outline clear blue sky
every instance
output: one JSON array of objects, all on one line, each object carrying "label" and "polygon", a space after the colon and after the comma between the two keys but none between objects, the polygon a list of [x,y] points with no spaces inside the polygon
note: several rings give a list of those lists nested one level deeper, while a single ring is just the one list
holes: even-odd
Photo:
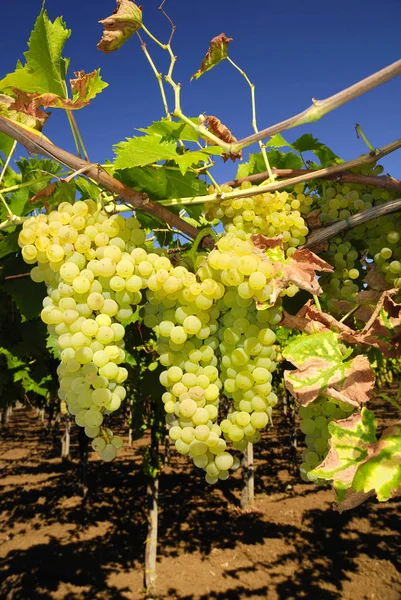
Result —
[{"label": "clear blue sky", "polygon": [[[251,133],[249,91],[242,78],[225,62],[196,81],[189,83],[189,78],[197,69],[212,37],[222,32],[231,37],[230,55],[247,73],[256,86],[259,128],[265,127],[303,110],[311,104],[311,98],[324,98],[401,58],[401,0],[345,0],[310,2],[295,0],[268,2],[264,0],[204,0],[197,2],[186,0],[167,0],[165,7],[177,26],[173,48],[178,57],[174,78],[183,83],[182,108],[191,117],[203,112],[218,116],[240,138]],[[109,15],[115,7],[115,1],[47,0],[47,9],[51,20],[61,14],[72,32],[63,55],[71,57],[70,73],[82,69],[87,72],[101,66],[103,78],[111,85],[90,106],[76,113],[91,160],[95,162],[113,157],[112,144],[134,134],[134,127],[144,127],[162,116],[162,107],[155,79],[134,36],[119,52],[104,55],[95,48],[101,36],[100,19]],[[354,127],[358,121],[373,144],[378,148],[401,136],[401,76],[394,80],[340,108],[317,123],[291,130],[285,135],[290,141],[306,132],[312,133],[346,160],[365,152],[364,142],[356,139]],[[41,6],[41,0],[2,2],[2,31],[0,51],[0,77],[13,70],[17,59],[22,58],[30,32]],[[157,9],[161,0],[142,0],[146,26],[165,41],[169,34],[169,26]],[[64,114],[55,109],[45,131],[55,143],[73,151],[73,146]],[[387,171],[401,178],[401,150],[383,161]],[[148,47],[160,71],[168,65],[165,55],[149,40]],[[236,170],[232,164],[218,166],[217,175],[220,181],[231,178]]]}]

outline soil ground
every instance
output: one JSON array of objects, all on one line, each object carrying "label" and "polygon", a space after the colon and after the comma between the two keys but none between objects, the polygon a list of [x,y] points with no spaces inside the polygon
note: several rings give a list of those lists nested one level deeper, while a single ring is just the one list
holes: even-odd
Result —
[{"label": "soil ground", "polygon": [[[252,513],[239,510],[240,473],[215,487],[208,486],[197,472],[173,452],[168,466],[160,478],[160,509],[157,581],[159,598],[175,600],[309,599],[324,600],[399,600],[401,596],[401,499],[381,504],[371,500],[351,512],[340,514],[331,510],[332,492],[303,483],[287,469],[290,464],[288,426],[278,423],[255,449],[256,475],[255,480],[256,502]],[[1,485],[0,506],[0,598],[7,600],[43,600],[143,599],[143,558],[146,535],[146,482],[141,472],[141,450],[145,442],[135,442],[133,448],[125,448],[114,463],[102,464],[91,454],[89,465],[89,492],[84,500],[80,493],[80,470],[77,445],[72,446],[72,461],[66,466],[59,457],[59,449],[31,409],[14,410],[8,429],[1,431],[0,450]]]}]

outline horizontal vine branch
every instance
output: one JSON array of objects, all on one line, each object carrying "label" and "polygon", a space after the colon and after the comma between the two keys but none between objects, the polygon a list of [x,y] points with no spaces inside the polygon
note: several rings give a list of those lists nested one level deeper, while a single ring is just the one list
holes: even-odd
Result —
[{"label": "horizontal vine branch", "polygon": [[242,149],[285,130],[309,123],[315,122],[321,119],[322,117],[350,101],[383,84],[401,74],[401,59],[366,78],[334,95],[323,100],[312,100],[313,104],[308,108],[302,112],[296,115],[227,146],[226,151],[229,153],[236,154]]},{"label": "horizontal vine branch", "polygon": [[365,154],[353,160],[315,171],[306,172],[302,169],[302,175],[264,185],[256,186],[242,190],[235,190],[231,192],[220,194],[216,193],[205,196],[201,196],[185,198],[169,199],[160,201],[164,206],[197,204],[201,204],[209,202],[215,202],[223,200],[229,200],[237,198],[246,198],[258,194],[276,191],[300,183],[333,175],[338,175],[342,171],[357,167],[361,165],[373,163],[400,148],[401,148],[401,138],[377,150],[373,153]]},{"label": "horizontal vine branch", "polygon": [[300,248],[306,248],[318,245],[326,241],[341,232],[357,226],[381,216],[399,211],[401,211],[401,198],[399,198],[380,205],[367,209],[357,214],[351,216],[344,220],[340,221],[328,226],[314,231],[307,239],[306,243]]},{"label": "horizontal vine branch", "polygon": [[54,145],[39,135],[31,133],[3,116],[0,116],[0,131],[23,145],[30,153],[44,155],[70,168],[74,171],[81,171],[105,188],[136,209],[141,209],[176,228],[192,238],[196,238],[199,232],[197,229],[161,205],[150,200],[147,194],[137,192],[116,179],[110,175],[98,165],[86,161]]},{"label": "horizontal vine branch", "polygon": [[[374,176],[351,173],[345,171],[334,174],[329,174],[324,176],[320,176],[319,179],[325,179],[363,185],[385,189],[401,191],[401,181],[391,177],[385,176]],[[256,184],[265,181],[269,176],[269,172],[263,172],[232,180],[219,185],[227,185],[234,188],[239,187],[243,182],[248,181]],[[279,178],[287,178],[289,179],[311,173],[317,172],[309,169],[280,169],[272,168],[272,173]]]}]

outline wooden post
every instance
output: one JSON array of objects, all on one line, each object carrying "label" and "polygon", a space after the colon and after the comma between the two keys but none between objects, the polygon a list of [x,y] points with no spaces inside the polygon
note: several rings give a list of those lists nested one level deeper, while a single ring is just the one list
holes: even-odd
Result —
[{"label": "wooden post", "polygon": [[147,537],[145,547],[145,578],[146,598],[154,598],[156,594],[156,574],[157,554],[158,532],[158,503],[159,481],[157,477],[155,478],[150,478],[147,487],[148,515],[148,526]]},{"label": "wooden post", "polygon": [[88,438],[85,433],[84,429],[80,427],[79,429],[78,436],[79,449],[81,468],[81,474],[82,494],[84,498],[86,497],[88,490]]},{"label": "wooden post", "polygon": [[70,415],[66,413],[65,418],[65,430],[61,442],[61,457],[63,462],[70,460],[70,427],[71,429]]},{"label": "wooden post", "polygon": [[243,451],[242,468],[242,477],[243,485],[241,493],[241,508],[246,509],[254,504],[254,473],[253,450],[253,444],[249,442],[247,448]]},{"label": "wooden post", "polygon": [[[153,599],[156,595],[156,579],[158,532],[158,505],[159,483],[158,474],[154,477],[150,474],[147,487],[148,521],[147,539],[145,545],[145,567],[144,580],[146,592],[146,598]],[[150,450],[151,472],[158,473],[159,465],[159,442],[157,432],[158,425],[154,417],[151,422],[151,445]],[[151,410],[154,410],[154,405],[151,401]]]}]

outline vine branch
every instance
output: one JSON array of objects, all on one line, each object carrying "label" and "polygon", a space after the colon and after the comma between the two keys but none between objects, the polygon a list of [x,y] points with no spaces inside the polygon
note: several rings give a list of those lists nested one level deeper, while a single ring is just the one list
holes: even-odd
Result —
[{"label": "vine branch", "polygon": [[196,238],[199,232],[197,229],[161,205],[150,200],[147,194],[138,192],[111,176],[98,165],[90,163],[52,144],[39,135],[32,134],[5,117],[0,115],[0,131],[20,143],[31,153],[44,155],[76,171],[84,169],[88,177],[92,179],[136,209],[142,209],[186,234],[191,238]]},{"label": "vine branch", "polygon": [[318,121],[324,116],[350,101],[383,84],[401,74],[401,59],[397,61],[366,78],[328,98],[321,100],[312,99],[312,105],[302,112],[256,133],[231,144],[225,144],[225,151],[233,154],[237,153],[242,149],[251,145],[261,140],[272,136],[280,132],[302,125]]},{"label": "vine branch", "polygon": [[[401,181],[391,177],[385,176],[378,176],[364,175],[356,173],[350,173],[345,171],[334,174],[329,174],[325,176],[320,176],[320,179],[335,180],[340,180],[341,182],[357,184],[398,191],[401,191]],[[256,184],[266,180],[269,176],[268,171],[263,172],[232,180],[219,185],[226,185],[235,188],[239,187],[244,181],[249,181]],[[272,172],[276,177],[289,179],[310,173],[317,172],[310,169],[279,169],[272,167]]]},{"label": "vine branch", "polygon": [[345,230],[355,227],[373,219],[379,218],[381,216],[395,212],[401,211],[401,198],[399,198],[365,210],[357,214],[351,216],[344,220],[332,224],[328,226],[314,231],[308,238],[306,242],[301,248],[306,248],[320,244],[326,241],[332,237]]},{"label": "vine branch", "polygon": [[318,170],[306,172],[302,170],[302,175],[280,181],[252,187],[245,190],[235,190],[229,193],[217,194],[212,194],[205,196],[199,196],[192,198],[183,198],[163,200],[159,202],[164,206],[168,206],[180,204],[184,205],[189,204],[201,204],[209,202],[215,202],[223,199],[227,200],[250,197],[256,194],[261,194],[276,191],[284,188],[315,179],[320,179],[328,176],[337,175],[343,171],[363,165],[373,163],[401,147],[401,139],[399,139],[377,150],[373,153],[365,154],[353,160]]}]

